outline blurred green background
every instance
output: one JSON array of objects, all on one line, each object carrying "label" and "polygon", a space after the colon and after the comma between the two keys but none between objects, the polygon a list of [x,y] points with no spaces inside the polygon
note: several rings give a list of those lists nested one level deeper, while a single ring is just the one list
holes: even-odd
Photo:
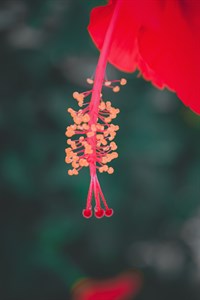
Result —
[{"label": "blurred green background", "polygon": [[[140,300],[196,300],[200,298],[200,126],[200,118],[184,107],[174,94],[167,91],[160,91],[134,74],[127,74],[128,84],[119,94],[107,94],[113,105],[120,108],[121,112],[115,123],[120,126],[116,141],[118,145],[119,158],[112,163],[115,173],[111,176],[106,174],[99,176],[102,187],[108,202],[115,212],[113,218],[94,219],[85,220],[81,214],[85,204],[89,182],[89,171],[84,169],[78,177],[69,177],[67,173],[68,167],[64,162],[66,142],[65,129],[72,122],[67,112],[68,107],[78,108],[71,95],[76,90],[83,91],[87,89],[85,79],[93,74],[98,54],[87,33],[87,28],[91,8],[106,2],[98,0],[89,1],[57,0],[2,0],[0,4],[0,135],[1,139],[0,174],[0,195],[1,199],[0,216],[1,243],[0,252],[0,300],[71,300],[70,291],[73,284],[82,277],[105,279],[131,269],[139,270],[143,275],[144,280],[142,289],[135,299]],[[107,74],[114,79],[125,76],[110,66]]]}]

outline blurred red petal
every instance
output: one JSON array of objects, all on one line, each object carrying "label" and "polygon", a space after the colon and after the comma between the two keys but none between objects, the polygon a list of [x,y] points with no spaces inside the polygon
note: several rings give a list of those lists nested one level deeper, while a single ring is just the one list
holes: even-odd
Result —
[{"label": "blurred red petal", "polygon": [[74,300],[124,300],[129,299],[138,293],[141,286],[141,276],[135,273],[126,273],[115,278],[99,281],[90,280],[86,280],[81,283],[74,288],[73,297]]}]

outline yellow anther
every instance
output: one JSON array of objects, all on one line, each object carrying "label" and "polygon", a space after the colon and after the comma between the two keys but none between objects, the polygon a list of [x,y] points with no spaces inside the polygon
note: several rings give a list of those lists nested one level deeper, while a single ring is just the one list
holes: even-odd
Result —
[{"label": "yellow anther", "polygon": [[101,110],[104,110],[106,107],[105,102],[102,101],[99,106],[100,111]]},{"label": "yellow anther", "polygon": [[109,173],[107,174],[112,174],[114,171],[115,170],[111,167],[109,167],[107,172]]},{"label": "yellow anther", "polygon": [[89,122],[90,118],[89,114],[85,114],[82,119],[84,123],[85,121],[85,123]]},{"label": "yellow anther", "polygon": [[89,78],[86,79],[86,80],[88,84],[93,84],[94,83],[93,79]]},{"label": "yellow anther", "polygon": [[111,133],[107,130],[109,129],[105,130],[103,134],[104,134],[104,137],[106,137]]},{"label": "yellow anther", "polygon": [[77,100],[78,101],[83,101],[84,99],[84,94],[82,93],[74,92],[73,94],[73,98]]},{"label": "yellow anther", "polygon": [[120,83],[120,85],[126,85],[127,84],[127,80],[125,78],[121,78]]},{"label": "yellow anther", "polygon": [[65,149],[65,153],[68,154],[72,152],[72,149],[69,147]]},{"label": "yellow anther", "polygon": [[120,111],[120,110],[112,107],[110,110],[110,113],[113,114],[117,115]]},{"label": "yellow anther", "polygon": [[118,125],[114,125],[114,131],[118,131],[119,130],[119,126]]},{"label": "yellow anther", "polygon": [[119,86],[115,86],[112,90],[114,90],[112,91],[116,93],[120,91],[120,87]]},{"label": "yellow anther", "polygon": [[104,84],[106,86],[110,86],[111,85],[111,81],[105,81]]},{"label": "yellow anther", "polygon": [[86,167],[90,166],[89,165],[88,161],[86,159],[85,166]]},{"label": "yellow anther", "polygon": [[75,130],[77,129],[77,127],[74,123],[73,125],[69,126],[70,129]]},{"label": "yellow anther", "polygon": [[77,124],[81,124],[82,122],[82,118],[81,117],[77,117],[77,116],[73,118],[74,122]]},{"label": "yellow anther", "polygon": [[92,148],[90,144],[86,142],[83,142],[82,144],[85,148],[86,149],[91,149]]},{"label": "yellow anther", "polygon": [[107,132],[113,132],[114,130],[114,126],[116,125],[111,124],[110,125],[107,129]]},{"label": "yellow anther", "polygon": [[73,98],[77,100],[77,98],[78,98],[80,94],[76,91],[73,93]]},{"label": "yellow anther", "polygon": [[85,124],[82,125],[82,127],[84,130],[88,130],[89,129],[89,125],[85,123]]},{"label": "yellow anther", "polygon": [[116,118],[116,114],[112,113],[110,116],[111,119],[115,119]]},{"label": "yellow anther", "polygon": [[72,162],[72,159],[67,156],[65,158],[65,162],[68,164]]},{"label": "yellow anther", "polygon": [[73,174],[73,170],[68,170],[68,175],[72,176]]},{"label": "yellow anther", "polygon": [[97,129],[95,124],[92,124],[91,126],[91,130],[94,132],[96,132]]},{"label": "yellow anther", "polygon": [[65,133],[65,134],[67,137],[71,137],[75,134],[74,130],[70,129],[68,129]]},{"label": "yellow anther", "polygon": [[91,137],[94,136],[95,133],[92,131],[91,131],[87,133],[87,137]]},{"label": "yellow anther", "polygon": [[67,154],[65,158],[65,162],[67,163],[71,163],[73,160],[73,155],[69,154]]},{"label": "yellow anther", "polygon": [[106,123],[110,123],[111,122],[111,118],[109,117],[108,117],[104,119]]},{"label": "yellow anther", "polygon": [[76,145],[76,143],[72,141],[71,146],[73,150],[77,148]]},{"label": "yellow anther", "polygon": [[107,156],[103,157],[102,158],[102,163],[105,164],[108,162]]},{"label": "yellow anther", "polygon": [[108,169],[109,169],[107,165],[103,165],[105,166],[101,166],[99,169],[99,171],[100,173],[108,171]]},{"label": "yellow anther", "polygon": [[99,171],[101,174],[104,170],[103,167],[99,167]]},{"label": "yellow anther", "polygon": [[114,132],[112,133],[110,133],[109,141],[110,139],[110,141],[114,139],[116,135],[116,133]]},{"label": "yellow anther", "polygon": [[97,140],[102,140],[103,138],[103,134],[97,134],[96,136]]},{"label": "yellow anther", "polygon": [[98,123],[97,124],[96,126],[97,130],[102,130],[103,131],[104,130],[104,126]]},{"label": "yellow anther", "polygon": [[85,148],[86,147],[89,145],[84,139],[82,142],[82,144]]},{"label": "yellow anther", "polygon": [[105,173],[108,169],[108,166],[106,165],[103,166]]},{"label": "yellow anther", "polygon": [[104,152],[105,151],[108,151],[109,150],[109,146],[105,146],[107,147],[103,147]]},{"label": "yellow anther", "polygon": [[101,142],[104,146],[108,144],[107,143],[106,139],[101,139]]},{"label": "yellow anther", "polygon": [[74,168],[78,168],[79,166],[79,164],[77,162],[73,161],[72,164],[73,169]]},{"label": "yellow anther", "polygon": [[77,100],[81,102],[84,100],[84,94],[82,93],[80,93],[78,99]]},{"label": "yellow anther", "polygon": [[79,107],[82,107],[83,105],[83,101],[79,101],[78,104]]},{"label": "yellow anther", "polygon": [[[72,110],[74,109],[69,109],[68,112],[70,113],[71,117],[75,117],[76,115],[76,111]],[[69,112],[69,110],[70,110],[70,111]]]},{"label": "yellow anther", "polygon": [[118,157],[118,153],[116,152],[114,152],[110,154],[113,159]]},{"label": "yellow anther", "polygon": [[116,150],[117,148],[117,146],[115,142],[111,142],[110,145],[111,150]]},{"label": "yellow anther", "polygon": [[92,150],[92,147],[89,143],[86,147],[86,149],[90,150],[88,151]]},{"label": "yellow anther", "polygon": [[84,150],[85,154],[92,154],[93,152],[92,148],[85,148],[85,152]]},{"label": "yellow anther", "polygon": [[108,101],[104,104],[106,104],[106,108],[110,108],[111,107],[111,103],[112,102]]},{"label": "yellow anther", "polygon": [[78,171],[75,169],[72,170],[73,174],[74,175],[78,175]]},{"label": "yellow anther", "polygon": [[84,159],[81,158],[79,161],[80,166],[83,167],[84,165]]},{"label": "yellow anther", "polygon": [[71,115],[75,115],[76,113],[72,108],[68,108],[67,112],[68,110],[68,114],[69,112]]},{"label": "yellow anther", "polygon": [[112,158],[111,158],[110,154],[108,154],[106,155],[107,161],[107,162],[111,162]]},{"label": "yellow anther", "polygon": [[86,166],[87,166],[88,163],[86,159],[81,158],[79,161],[79,163],[81,167]]},{"label": "yellow anther", "polygon": [[78,161],[79,159],[79,158],[76,153],[75,153],[73,157],[73,161]]},{"label": "yellow anther", "polygon": [[79,117],[82,116],[82,109],[78,110],[77,114]]}]

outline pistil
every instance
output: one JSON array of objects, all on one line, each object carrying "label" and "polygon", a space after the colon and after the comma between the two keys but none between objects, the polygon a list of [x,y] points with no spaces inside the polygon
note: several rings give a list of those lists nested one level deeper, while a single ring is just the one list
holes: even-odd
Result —
[{"label": "pistil", "polygon": [[[116,117],[120,110],[113,107],[109,101],[104,101],[102,97],[102,86],[112,88],[113,92],[118,92],[121,88],[115,84],[126,85],[126,79],[115,80],[113,81],[105,80],[105,73],[114,30],[120,8],[122,1],[118,0],[116,3],[114,12],[107,30],[97,65],[95,73],[94,79],[88,78],[87,80],[88,84],[92,84],[93,88],[90,90],[82,93],[74,92],[73,96],[78,102],[79,107],[85,107],[77,112],[70,108],[68,111],[71,115],[75,124],[67,127],[66,133],[67,137],[72,137],[75,135],[80,135],[80,137],[74,140],[68,139],[68,143],[70,147],[66,149],[66,163],[72,163],[73,169],[68,171],[68,175],[78,175],[81,168],[89,166],[91,179],[87,198],[86,207],[83,211],[83,216],[89,219],[92,215],[92,198],[94,194],[96,204],[94,209],[95,215],[98,219],[104,216],[110,217],[113,213],[113,210],[108,207],[107,203],[102,191],[97,175],[97,169],[100,173],[105,172],[112,174],[115,170],[107,165],[111,160],[118,157],[118,153],[114,151],[118,148],[113,141],[119,126],[111,124],[112,119]],[[85,99],[91,95],[91,100],[86,104]],[[101,206],[102,202],[104,206],[103,210]]]}]

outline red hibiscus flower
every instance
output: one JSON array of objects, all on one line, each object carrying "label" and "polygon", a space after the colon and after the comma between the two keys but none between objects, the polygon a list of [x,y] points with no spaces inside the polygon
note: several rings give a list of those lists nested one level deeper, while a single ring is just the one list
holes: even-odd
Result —
[{"label": "red hibiscus flower", "polygon": [[[67,109],[75,123],[67,127],[66,134],[68,138],[67,142],[69,146],[66,150],[66,156],[65,160],[67,164],[72,164],[72,169],[68,171],[68,175],[78,175],[80,170],[84,167],[89,167],[91,177],[85,209],[83,209],[83,217],[90,218],[93,214],[98,218],[113,216],[113,211],[108,205],[98,180],[97,171],[112,174],[115,170],[108,164],[114,159],[118,157],[117,146],[113,140],[120,126],[112,124],[120,110],[112,106],[110,101],[106,101],[102,87],[112,88],[113,92],[119,92],[120,86],[126,85],[126,79],[114,80],[108,80],[105,75],[106,67],[108,62],[125,72],[133,72],[138,68],[146,79],[151,80],[153,84],[160,88],[167,87],[176,92],[179,98],[196,113],[200,114],[200,5],[200,1],[196,0],[109,0],[108,4],[92,10],[90,23],[88,29],[95,44],[101,51],[93,79],[88,77],[87,82],[94,86],[86,92],[74,92],[73,96],[80,108],[76,111],[71,108]],[[93,196],[95,201],[94,210],[92,206]]]},{"label": "red hibiscus flower", "polygon": [[110,36],[108,51],[107,56],[109,62],[121,70],[127,72],[133,72],[138,68],[146,79],[151,80],[153,84],[161,88],[166,87],[176,92],[179,98],[196,113],[200,114],[200,1],[196,0],[110,0],[107,5],[92,9],[90,23],[88,29],[91,36],[96,46],[103,51],[104,44],[108,42],[108,34],[109,28],[113,27]]},{"label": "red hibiscus flower", "polygon": [[99,281],[89,280],[84,280],[75,286],[73,290],[73,299],[76,300],[124,300],[132,298],[133,296],[137,294],[141,286],[141,277],[137,274],[126,273],[115,278],[106,280]]}]

